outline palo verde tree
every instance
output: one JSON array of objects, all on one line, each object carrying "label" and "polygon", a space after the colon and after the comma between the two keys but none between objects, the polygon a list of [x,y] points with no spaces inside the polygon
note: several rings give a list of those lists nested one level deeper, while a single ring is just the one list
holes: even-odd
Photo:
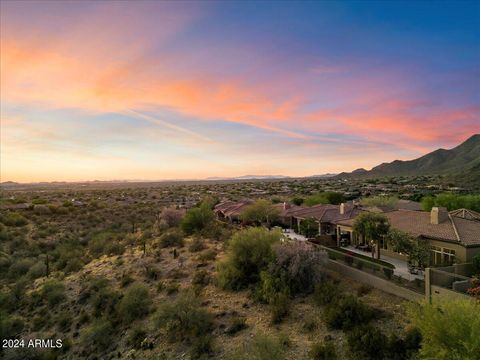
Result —
[{"label": "palo verde tree", "polygon": [[356,233],[361,235],[365,241],[375,241],[376,255],[377,259],[380,259],[380,250],[379,241],[386,236],[390,228],[390,225],[388,220],[384,215],[376,213],[366,212],[359,215],[355,220],[353,225],[353,229]]},{"label": "palo verde tree", "polygon": [[385,238],[386,240],[395,252],[403,253],[409,256],[409,260],[413,263],[421,267],[425,267],[428,265],[430,257],[430,244],[427,240],[423,239],[417,239],[413,237],[409,234],[403,231],[394,228],[390,228]]},{"label": "palo verde tree", "polygon": [[300,222],[300,233],[305,236],[305,237],[310,238],[317,236],[319,232],[319,223],[313,218],[306,218]]},{"label": "palo verde tree", "polygon": [[262,199],[257,201],[253,204],[248,206],[243,210],[241,214],[241,218],[243,221],[253,223],[259,225],[266,225],[268,228],[273,222],[277,221],[280,215],[280,211],[275,207],[274,207],[272,203],[267,200]]}]

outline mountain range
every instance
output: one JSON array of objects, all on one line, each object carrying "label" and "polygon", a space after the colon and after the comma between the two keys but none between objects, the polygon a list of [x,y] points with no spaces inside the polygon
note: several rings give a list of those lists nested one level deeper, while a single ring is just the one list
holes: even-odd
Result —
[{"label": "mountain range", "polygon": [[419,158],[406,161],[398,160],[388,163],[383,163],[374,167],[370,170],[358,169],[350,173],[340,173],[335,178],[369,178],[389,176],[435,175],[442,175],[451,180],[461,184],[468,184],[480,186],[480,134],[475,134],[459,145],[451,149],[438,149]]}]

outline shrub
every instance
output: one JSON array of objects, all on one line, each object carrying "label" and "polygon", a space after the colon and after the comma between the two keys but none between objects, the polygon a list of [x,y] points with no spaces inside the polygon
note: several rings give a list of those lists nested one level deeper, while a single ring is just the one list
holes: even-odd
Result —
[{"label": "shrub", "polygon": [[419,304],[409,304],[407,311],[408,316],[412,324],[420,331],[422,339],[420,353],[420,358],[435,359],[477,359],[480,352],[480,303],[472,299],[459,299],[439,302],[432,304],[425,302]]},{"label": "shrub", "polygon": [[242,347],[233,352],[229,357],[230,360],[281,360],[285,359],[284,349],[278,340],[261,334],[257,334],[253,339],[248,342],[244,343]]},{"label": "shrub", "polygon": [[83,346],[91,350],[96,348],[100,349],[104,351],[112,344],[113,340],[114,329],[111,323],[106,319],[98,319],[90,326],[85,329],[82,333],[81,338],[81,342]]},{"label": "shrub", "polygon": [[334,282],[330,280],[326,280],[321,282],[315,286],[314,296],[313,297],[315,302],[319,305],[326,305],[336,301],[342,296],[343,296],[339,289],[337,285],[333,283]]},{"label": "shrub", "polygon": [[200,232],[210,224],[214,220],[214,215],[212,210],[207,204],[203,204],[199,207],[196,207],[188,210],[186,214],[181,223],[181,227],[185,233],[190,235],[197,232],[198,233]]},{"label": "shrub", "polygon": [[332,192],[320,192],[322,193],[315,194],[310,196],[305,199],[304,204],[307,206],[312,206],[318,204],[332,204],[337,205],[343,202],[345,202],[345,198],[343,194],[342,193]]},{"label": "shrub", "polygon": [[317,343],[313,344],[310,350],[309,355],[310,359],[315,360],[333,360],[337,359],[335,347],[334,343],[331,341],[326,341],[322,343]]},{"label": "shrub", "polygon": [[113,313],[118,302],[120,297],[119,293],[111,289],[107,285],[96,290],[91,298],[91,304],[93,308],[93,314],[95,317],[99,317],[103,315],[108,315]]},{"label": "shrub", "polygon": [[477,274],[480,274],[480,253],[479,253],[475,255],[472,260],[474,268]]},{"label": "shrub", "polygon": [[72,316],[66,311],[62,311],[59,315],[56,322],[57,324],[58,330],[64,333],[68,331],[70,329],[72,322]]},{"label": "shrub", "polygon": [[330,328],[348,330],[360,325],[368,323],[373,317],[373,311],[368,307],[360,302],[354,296],[347,296],[342,298],[337,302],[330,303],[325,309],[324,315],[325,321]]},{"label": "shrub", "polygon": [[20,214],[16,212],[9,211],[4,214],[3,213],[0,217],[0,221],[7,226],[18,227],[26,225],[28,222],[26,218]]},{"label": "shrub", "polygon": [[46,275],[46,266],[44,262],[42,261],[40,261],[36,263],[29,269],[28,273],[28,277],[31,279],[36,279],[42,277]]},{"label": "shrub", "polygon": [[198,260],[204,262],[211,261],[215,260],[217,254],[215,250],[211,249],[204,251],[198,255]]},{"label": "shrub", "polygon": [[130,330],[128,334],[127,340],[127,344],[130,346],[134,347],[136,349],[140,349],[143,341],[147,336],[147,332],[144,327],[140,326],[137,325]]},{"label": "shrub", "polygon": [[15,338],[23,331],[24,327],[24,323],[22,319],[18,317],[9,316],[0,312],[0,339],[11,339]]},{"label": "shrub", "polygon": [[161,212],[158,217],[158,221],[157,225],[159,231],[160,230],[167,228],[177,227],[181,222],[184,215],[184,212],[181,210],[169,207],[170,208],[164,208]]},{"label": "shrub", "polygon": [[123,273],[121,279],[120,283],[121,287],[125,287],[132,283],[135,280],[127,273]]},{"label": "shrub", "polygon": [[218,266],[218,278],[220,286],[226,289],[237,290],[258,282],[260,278],[260,272],[266,268],[274,256],[272,248],[272,245],[280,240],[282,234],[278,231],[272,231],[262,228],[249,228],[240,231],[233,235],[228,244],[227,257],[225,261],[221,262]]},{"label": "shrub", "polygon": [[68,260],[68,261],[64,269],[64,272],[67,273],[71,273],[76,272],[82,269],[84,265],[84,264],[80,259],[76,258]]},{"label": "shrub", "polygon": [[204,241],[200,238],[199,237],[195,237],[192,241],[189,247],[189,251],[192,252],[198,252],[205,249],[205,245]]},{"label": "shrub", "polygon": [[390,280],[392,278],[393,274],[393,270],[389,268],[383,267],[383,271],[385,276]]},{"label": "shrub", "polygon": [[270,303],[271,317],[272,323],[276,324],[281,322],[288,314],[290,309],[290,298],[288,294],[284,292],[280,292],[274,296]]},{"label": "shrub", "polygon": [[192,285],[197,285],[204,286],[208,285],[209,281],[210,281],[210,277],[207,271],[205,270],[197,270],[194,274],[192,280]]},{"label": "shrub", "polygon": [[120,301],[117,307],[118,312],[122,320],[127,323],[139,318],[143,317],[150,312],[151,299],[150,298],[148,289],[145,285],[141,284],[132,284],[127,290],[124,296]]},{"label": "shrub", "polygon": [[13,280],[17,279],[26,274],[27,274],[30,269],[34,264],[34,260],[25,258],[21,259],[19,259],[12,263],[9,269],[8,274],[9,278]]},{"label": "shrub", "polygon": [[192,359],[196,359],[205,358],[204,355],[209,355],[212,351],[212,336],[207,334],[207,335],[200,336],[194,339],[192,342],[190,349],[190,358]]},{"label": "shrub", "polygon": [[273,262],[269,265],[268,271],[272,274],[279,274],[284,272],[285,276],[285,280],[292,296],[299,294],[308,294],[313,292],[315,285],[324,278],[323,266],[327,263],[327,254],[324,252],[316,251],[313,247],[308,244],[295,242],[291,242],[283,244],[277,244],[273,247],[275,258]]},{"label": "shrub", "polygon": [[53,306],[58,305],[66,299],[65,290],[63,283],[54,280],[50,280],[44,284],[41,290],[41,295],[44,300],[49,304],[47,305]]},{"label": "shrub", "polygon": [[183,245],[184,240],[184,236],[182,232],[178,229],[171,229],[165,233],[160,237],[159,242],[160,247],[164,248],[169,247],[182,247]]},{"label": "shrub", "polygon": [[382,359],[386,356],[388,344],[387,337],[377,328],[372,325],[362,325],[352,330],[347,336],[348,342],[349,350],[355,358],[366,359]]},{"label": "shrub", "polygon": [[280,212],[279,209],[272,205],[271,201],[260,199],[245,208],[240,215],[242,220],[248,223],[252,223],[260,225],[265,224],[268,226],[278,220],[280,216]]},{"label": "shrub", "polygon": [[230,321],[225,330],[225,333],[229,335],[233,335],[246,328],[247,327],[246,322],[246,318],[237,316],[230,319]]},{"label": "shrub", "polygon": [[178,282],[170,281],[165,287],[165,288],[167,295],[171,295],[178,292],[180,287],[180,285]]},{"label": "shrub", "polygon": [[198,299],[191,294],[182,294],[179,298],[172,302],[163,303],[160,307],[156,316],[156,322],[157,326],[165,328],[170,341],[177,341],[175,340],[190,342],[196,338],[204,336],[212,331],[213,321],[213,317],[209,312],[201,308]]}]

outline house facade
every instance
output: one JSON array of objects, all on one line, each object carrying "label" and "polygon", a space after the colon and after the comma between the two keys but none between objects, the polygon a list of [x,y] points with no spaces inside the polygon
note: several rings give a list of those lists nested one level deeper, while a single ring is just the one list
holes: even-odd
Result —
[{"label": "house facade", "polygon": [[[428,241],[431,247],[431,264],[436,266],[455,263],[470,262],[475,255],[480,252],[480,214],[466,209],[462,209],[449,212],[444,208],[433,207],[430,212],[407,210],[400,210],[388,211],[384,213],[392,227],[405,232],[420,241]],[[341,244],[342,237],[345,233],[350,245],[357,246],[364,244],[362,237],[356,234],[353,229],[354,218],[342,220],[337,223],[337,245]],[[407,256],[393,251],[386,241],[380,241],[380,253],[386,255],[407,261]]]}]

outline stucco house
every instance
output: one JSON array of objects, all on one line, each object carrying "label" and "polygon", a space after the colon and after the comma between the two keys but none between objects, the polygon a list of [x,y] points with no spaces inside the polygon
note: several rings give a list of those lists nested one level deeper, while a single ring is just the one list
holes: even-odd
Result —
[{"label": "stucco house", "polygon": [[[480,252],[480,214],[466,209],[461,209],[449,212],[444,208],[433,207],[430,212],[407,210],[396,210],[383,213],[388,219],[392,227],[408,233],[419,240],[429,241],[431,248],[431,265],[437,265],[450,264],[454,262],[460,263],[465,262],[470,262],[474,255]],[[354,218],[337,221],[337,244],[340,246],[342,236],[346,236],[351,245],[362,245],[365,241],[353,231]],[[387,242],[380,241],[380,254],[406,260],[408,258],[403,254],[397,253],[392,250]]]}]

